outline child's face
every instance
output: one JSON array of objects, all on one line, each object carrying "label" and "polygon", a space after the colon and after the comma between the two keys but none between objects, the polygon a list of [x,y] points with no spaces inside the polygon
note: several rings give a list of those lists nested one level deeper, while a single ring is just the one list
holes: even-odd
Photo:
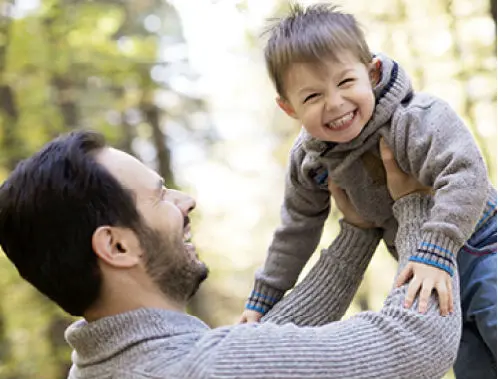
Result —
[{"label": "child's face", "polygon": [[358,136],[373,114],[375,103],[372,84],[377,76],[374,60],[368,67],[348,53],[343,53],[341,57],[341,63],[331,60],[325,61],[321,64],[303,63],[293,63],[284,77],[284,86],[287,99],[278,98],[277,101],[279,105],[287,114],[301,122],[308,133],[319,140],[340,143],[346,143]]}]

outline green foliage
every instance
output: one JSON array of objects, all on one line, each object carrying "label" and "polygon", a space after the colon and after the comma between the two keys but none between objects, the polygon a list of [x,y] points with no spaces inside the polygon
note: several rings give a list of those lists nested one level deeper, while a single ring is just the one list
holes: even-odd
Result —
[{"label": "green foliage", "polygon": [[[5,17],[0,25],[0,86],[8,96],[0,96],[0,182],[4,179],[19,160],[30,155],[58,134],[79,127],[87,127],[101,131],[110,143],[131,150],[130,146],[122,146],[123,128],[122,122],[109,122],[109,110],[121,114],[129,109],[139,109],[144,98],[159,87],[150,78],[150,68],[157,59],[158,37],[144,30],[140,22],[145,15],[157,12],[167,14],[170,21],[179,18],[170,6],[151,2],[146,5],[131,1],[94,1],[42,0],[40,7],[30,14],[16,18]],[[63,331],[71,319],[20,278],[6,257],[0,253],[0,378],[45,379],[65,378],[70,357],[70,348],[63,340]],[[179,25],[178,21],[168,31],[177,40],[181,40]]]}]

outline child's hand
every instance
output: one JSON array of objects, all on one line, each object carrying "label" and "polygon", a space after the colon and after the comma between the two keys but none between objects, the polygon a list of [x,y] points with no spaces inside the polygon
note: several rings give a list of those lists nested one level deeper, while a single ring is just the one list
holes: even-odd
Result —
[{"label": "child's hand", "polygon": [[245,309],[241,317],[240,318],[239,323],[244,323],[259,322],[259,321],[263,315],[262,313],[252,310]]},{"label": "child's hand", "polygon": [[426,313],[428,301],[434,288],[438,295],[441,315],[444,316],[453,311],[453,300],[451,276],[446,272],[433,266],[422,263],[414,262],[409,262],[399,275],[396,281],[396,286],[398,287],[406,283],[411,279],[405,300],[405,307],[410,308],[417,294],[420,289],[419,304],[418,310],[422,313]]}]

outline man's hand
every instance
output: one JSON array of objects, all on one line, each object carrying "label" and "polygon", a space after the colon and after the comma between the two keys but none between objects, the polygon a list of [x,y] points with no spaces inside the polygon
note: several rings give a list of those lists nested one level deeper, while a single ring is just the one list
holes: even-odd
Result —
[{"label": "man's hand", "polygon": [[443,317],[453,311],[453,301],[451,276],[443,270],[427,264],[415,262],[409,262],[407,266],[401,272],[396,281],[396,287],[402,286],[411,279],[407,292],[404,304],[406,308],[410,308],[418,292],[420,291],[418,308],[419,312],[424,313],[427,311],[427,304],[433,290],[436,289],[439,300],[440,312]]},{"label": "man's hand", "polygon": [[379,144],[381,156],[386,173],[387,181],[387,186],[393,200],[397,200],[407,195],[415,192],[426,193],[432,193],[432,189],[418,182],[416,178],[407,174],[400,169],[396,161],[393,153],[385,142],[382,137]]},{"label": "man's hand", "polygon": [[344,220],[350,224],[362,229],[373,228],[375,227],[375,225],[366,221],[360,216],[351,202],[345,191],[336,185],[329,177],[328,182],[328,187],[331,194],[335,201],[336,206],[343,215],[344,216]]},{"label": "man's hand", "polygon": [[[410,307],[420,290],[419,305],[419,312],[425,313],[427,309],[428,300],[433,290],[436,290],[439,298],[440,312],[444,316],[453,311],[453,305],[452,284],[450,275],[444,271],[433,266],[422,263],[414,262],[409,262],[397,278],[396,283],[398,287],[410,281],[405,302],[405,307]],[[393,153],[382,138],[379,146],[383,163],[386,170],[387,186],[392,198],[397,200],[407,195],[415,192],[426,193],[432,193],[432,189],[419,183],[416,178],[407,174],[400,169],[396,161]]]}]

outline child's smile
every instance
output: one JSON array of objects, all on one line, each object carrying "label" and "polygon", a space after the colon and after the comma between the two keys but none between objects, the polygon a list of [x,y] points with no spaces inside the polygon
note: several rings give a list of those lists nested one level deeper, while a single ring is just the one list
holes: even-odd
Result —
[{"label": "child's smile", "polygon": [[325,60],[320,63],[296,63],[291,65],[285,76],[285,89],[286,99],[279,98],[278,102],[281,108],[289,115],[301,121],[308,133],[319,140],[340,143],[346,143],[357,137],[372,116],[375,102],[370,74],[375,68],[374,62],[368,67],[356,59],[350,53],[344,52],[341,56],[341,61]]}]

